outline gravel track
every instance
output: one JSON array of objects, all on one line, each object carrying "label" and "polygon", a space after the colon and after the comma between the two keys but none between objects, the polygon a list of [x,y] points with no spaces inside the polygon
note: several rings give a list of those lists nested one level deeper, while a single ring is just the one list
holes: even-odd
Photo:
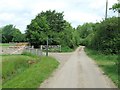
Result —
[{"label": "gravel track", "polygon": [[46,80],[41,84],[40,88],[116,88],[116,87],[110,79],[105,75],[103,73],[98,67],[94,61],[86,55],[84,51],[84,47],[80,47],[78,48],[77,48],[75,52],[71,53],[50,53],[49,55],[53,56],[54,57],[59,60],[59,61],[61,64],[57,70],[51,75],[51,77]]}]

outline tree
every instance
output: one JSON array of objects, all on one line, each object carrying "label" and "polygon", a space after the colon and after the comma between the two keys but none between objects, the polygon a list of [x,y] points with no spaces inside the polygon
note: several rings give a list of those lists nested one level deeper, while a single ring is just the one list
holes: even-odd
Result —
[{"label": "tree", "polygon": [[115,13],[116,11],[120,13],[120,3],[116,3],[112,6],[113,7],[109,9],[111,10],[112,9]]},{"label": "tree", "polygon": [[24,37],[25,39],[24,34],[21,33],[19,29],[15,29],[12,36],[13,36],[12,41],[13,42],[20,42],[24,41]]},{"label": "tree", "polygon": [[20,31],[19,29],[15,28],[15,25],[14,27],[11,23],[10,25],[7,25],[1,28],[1,31],[0,29],[2,36],[2,42],[5,43],[13,42],[17,42],[24,41],[22,40],[26,37],[23,37],[23,35]]},{"label": "tree", "polygon": [[0,28],[0,44],[2,41],[2,28]]},{"label": "tree", "polygon": [[88,36],[89,34],[93,32],[94,28],[95,27],[93,23],[84,23],[83,25],[79,25],[77,28],[77,30],[79,34],[80,39],[79,43],[82,45],[87,45],[87,41],[85,40]]},{"label": "tree", "polygon": [[51,39],[51,44],[60,44],[60,37],[59,37],[61,32],[64,30],[65,26],[65,20],[63,18],[63,13],[59,13],[54,10],[54,11],[49,10],[49,11],[39,13],[35,18],[35,19],[32,20],[29,26],[28,24],[27,27],[26,34],[28,39],[30,43],[36,47],[39,47],[40,44],[46,44],[46,42],[47,38]]},{"label": "tree", "polygon": [[6,25],[6,26],[2,28],[2,40],[4,41],[1,41],[7,43],[12,41],[13,35],[13,25]]},{"label": "tree", "polygon": [[94,37],[91,42],[93,43],[91,43],[92,45],[90,46],[94,46],[91,48],[98,50],[102,52],[102,53],[109,54],[109,53],[114,54],[118,53],[120,49],[119,44],[120,46],[120,31],[118,25],[118,18],[116,17],[111,17],[113,18],[109,18],[105,20],[103,20],[99,25],[98,23],[97,30],[95,33]]},{"label": "tree", "polygon": [[71,48],[73,48],[73,39],[72,41],[73,37],[73,29],[70,23],[66,21],[65,25],[67,26],[63,29],[65,30],[60,33],[61,35],[60,34],[61,40],[60,41],[63,46],[67,46]]},{"label": "tree", "polygon": [[43,44],[45,44],[45,42],[47,38],[49,35],[48,36],[49,32],[49,27],[46,20],[46,17],[37,16],[36,18],[32,20],[30,25],[27,26],[27,28],[26,35],[30,43],[36,47],[42,43]]}]

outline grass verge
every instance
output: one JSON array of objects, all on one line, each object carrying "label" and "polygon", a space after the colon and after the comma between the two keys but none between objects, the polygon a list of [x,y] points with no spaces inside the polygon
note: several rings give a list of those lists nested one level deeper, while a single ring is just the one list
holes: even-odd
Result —
[{"label": "grass verge", "polygon": [[13,46],[16,44],[8,43],[0,43],[1,48],[2,47],[6,47]]},{"label": "grass verge", "polygon": [[120,71],[120,67],[119,69],[118,64],[119,59],[118,61],[118,55],[108,55],[102,54],[94,50],[93,50],[86,48],[85,47],[85,51],[89,57],[90,57],[94,60],[95,60],[99,67],[103,69],[102,70],[106,73],[104,74],[108,75],[109,79],[110,77],[111,79],[116,85],[117,86],[120,88],[120,83],[119,79],[120,73],[117,72]]},{"label": "grass verge", "polygon": [[40,57],[34,56],[20,55],[2,55],[2,80],[4,84],[6,81],[11,79],[18,74],[24,71],[25,69],[30,67],[31,66],[33,65],[28,63],[30,62],[33,62],[34,60],[34,63],[38,63],[40,61],[39,58]]},{"label": "grass verge", "polygon": [[[50,57],[39,57],[40,61],[23,70],[22,69],[21,70],[22,72],[15,75],[15,76],[8,80],[4,83],[2,85],[3,88],[38,88],[41,83],[50,76],[50,75],[54,70],[55,69],[57,68],[59,64],[58,61],[57,62],[54,58]],[[21,60],[24,59],[26,59],[27,60],[25,60],[23,61],[29,60],[27,59],[25,58],[27,58],[27,56],[24,57],[20,55],[21,56],[13,56],[11,57],[16,57],[16,59],[13,59],[19,62],[16,63],[20,62],[19,61],[18,58],[20,59],[20,57],[23,57]],[[5,61],[3,59],[3,62],[9,61],[13,60],[12,59],[11,60],[9,55],[8,58],[9,56],[9,60],[5,60]],[[35,58],[29,56],[28,56],[29,59],[33,59],[31,58],[36,59],[36,57],[33,57]],[[23,67],[23,66],[20,65],[21,69]],[[3,69],[5,68],[4,64],[3,63],[4,68]],[[13,63],[12,65],[14,66]],[[6,67],[8,67],[7,65]],[[10,69],[9,67],[8,69]]]}]

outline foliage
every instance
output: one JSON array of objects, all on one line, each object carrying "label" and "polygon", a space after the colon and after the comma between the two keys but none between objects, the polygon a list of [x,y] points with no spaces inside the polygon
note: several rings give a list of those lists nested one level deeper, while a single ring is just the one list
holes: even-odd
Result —
[{"label": "foliage", "polygon": [[68,46],[70,48],[74,48],[79,45],[79,33],[78,35],[77,30],[74,29],[71,25],[71,24],[66,21],[65,26],[66,24],[66,26],[63,32],[61,32],[61,36],[59,37],[61,37],[61,41],[60,41],[62,45],[63,46],[67,47]]},{"label": "foliage", "polygon": [[[6,88],[33,88],[31,89],[35,88],[35,89],[39,87],[42,82],[49,77],[54,70],[58,67],[59,64],[60,63],[53,58],[51,57],[41,57],[39,58],[40,62],[34,64],[28,68],[27,68],[23,71],[10,79],[11,80],[4,82],[6,83],[2,83],[3,89]],[[24,66],[20,66],[21,68]],[[24,61],[26,61],[25,59]],[[16,61],[17,63],[17,60]],[[25,62],[24,63],[25,65]]]},{"label": "foliage", "polygon": [[96,26],[92,23],[86,23],[82,25],[79,25],[77,28],[77,32],[78,30],[79,36],[80,38],[78,39],[80,39],[79,42],[81,45],[87,45],[88,43],[87,44],[88,40],[87,42],[86,38],[91,39],[87,37],[90,35],[88,34],[91,34],[94,30],[95,32],[94,27]]},{"label": "foliage", "polygon": [[30,25],[27,26],[27,30],[26,31],[27,37],[30,43],[36,47],[38,47],[38,45],[42,44],[46,44],[46,42],[47,38],[51,39],[51,42],[49,43],[54,44],[59,44],[60,42],[59,43],[60,38],[59,36],[60,32],[64,30],[65,24],[64,25],[65,21],[63,18],[63,13],[59,13],[54,10],[54,11],[49,10],[49,11],[39,13],[36,17],[36,18],[32,20]]},{"label": "foliage", "polygon": [[66,47],[68,46],[70,48],[74,48],[79,45],[79,35],[77,31],[73,28],[69,22],[65,21],[63,15],[64,17],[63,13],[59,13],[54,10],[53,11],[49,10],[49,11],[39,13],[35,18],[35,19],[32,20],[30,25],[27,26],[27,30],[26,31],[27,37],[30,43],[36,47],[39,47],[39,45],[44,44],[42,45],[46,44],[47,37],[49,41],[49,45],[54,44],[54,45],[58,44]]},{"label": "foliage", "polygon": [[118,27],[118,18],[114,17],[110,18],[109,18],[105,20],[104,20],[99,24],[96,32],[95,33],[94,37],[91,42],[91,47],[96,50],[102,51],[103,53],[110,54],[108,53],[116,54],[118,53],[120,49],[119,44],[120,46],[120,31]]},{"label": "foliage", "polygon": [[[112,6],[113,7],[109,9],[111,10],[112,9],[115,13],[116,11],[120,13],[120,3],[116,3]],[[119,2],[119,1],[118,0],[118,2]]]},{"label": "foliage", "polygon": [[66,45],[63,45],[61,48],[61,52],[71,52],[75,50],[73,49],[72,49]]},{"label": "foliage", "polygon": [[11,25],[7,25],[1,28],[0,31],[2,32],[0,32],[2,35],[2,42],[5,43],[14,42],[18,42],[25,41],[25,37],[24,34],[21,33],[19,29],[15,28],[15,26],[14,26],[10,24]]},{"label": "foliage", "polygon": [[116,17],[110,17],[112,18],[108,18],[104,20],[99,23],[94,23],[96,24],[90,23],[85,24],[82,26],[80,26],[76,29],[79,31],[80,35],[80,44],[84,45],[95,50],[100,51],[103,53],[108,54],[116,54],[120,52],[120,46],[119,48],[120,42],[120,31],[118,25],[118,18]]}]

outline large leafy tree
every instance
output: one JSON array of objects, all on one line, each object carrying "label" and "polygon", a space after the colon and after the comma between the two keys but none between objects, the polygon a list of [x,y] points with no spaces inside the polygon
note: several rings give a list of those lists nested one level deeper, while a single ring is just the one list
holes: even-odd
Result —
[{"label": "large leafy tree", "polygon": [[108,54],[109,53],[114,53],[114,54],[118,53],[120,49],[119,44],[120,46],[120,31],[118,25],[118,18],[116,17],[111,17],[113,18],[109,18],[105,20],[104,20],[100,23],[97,25],[97,31],[96,31],[93,39],[91,44],[92,48],[103,52],[104,53]]},{"label": "large leafy tree", "polygon": [[40,43],[44,44],[45,42],[45,41],[49,35],[47,34],[49,34],[48,30],[49,32],[49,27],[46,20],[46,17],[41,16],[37,16],[36,18],[32,20],[30,25],[27,26],[27,29],[26,34],[28,39],[31,44],[36,46],[37,47]]},{"label": "large leafy tree", "polygon": [[51,41],[51,44],[59,44],[60,42],[60,36],[62,31],[64,30],[65,26],[65,21],[63,17],[63,13],[59,13],[54,10],[54,11],[49,10],[49,11],[39,13],[31,22],[29,26],[28,24],[27,27],[26,33],[27,37],[30,43],[36,47],[37,47],[41,44],[46,44],[46,41],[48,37]]},{"label": "large leafy tree", "polygon": [[71,48],[73,48],[73,29],[71,25],[71,24],[66,21],[65,25],[67,26],[63,29],[65,30],[61,32],[61,37],[60,35],[61,38],[60,43],[61,41],[62,45],[67,46]]},{"label": "large leafy tree", "polygon": [[3,27],[2,30],[2,42],[6,42],[7,43],[12,41],[14,28],[13,25],[7,25]]},{"label": "large leafy tree", "polygon": [[12,41],[13,42],[20,42],[25,41],[25,35],[21,33],[19,29],[15,29],[12,36],[13,36]]},{"label": "large leafy tree", "polygon": [[1,28],[1,31],[0,29],[2,36],[2,42],[4,43],[15,42],[19,42],[24,41],[24,37],[25,38],[22,33],[21,33],[19,29],[15,28],[15,25],[14,27],[11,23],[10,25],[7,25]]},{"label": "large leafy tree", "polygon": [[74,48],[79,45],[79,35],[78,31],[74,28],[72,27],[70,23],[66,21],[65,26],[66,24],[64,31],[62,32],[60,38],[61,36],[61,40],[60,40],[62,45],[67,46],[70,48]]}]

